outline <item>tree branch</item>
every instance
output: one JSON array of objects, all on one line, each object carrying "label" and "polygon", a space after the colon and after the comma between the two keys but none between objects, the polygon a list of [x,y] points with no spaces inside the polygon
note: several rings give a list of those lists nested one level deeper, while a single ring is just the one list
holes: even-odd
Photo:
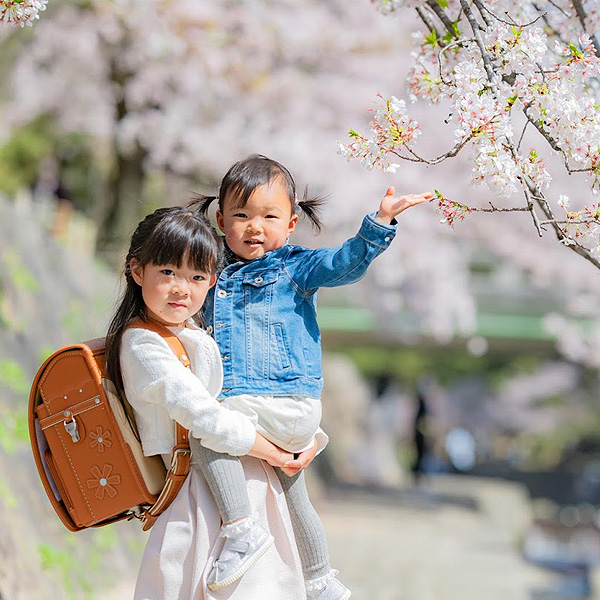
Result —
[{"label": "tree branch", "polygon": [[471,8],[466,0],[460,0],[461,6],[474,34],[475,39],[480,51],[488,79],[493,86],[496,78],[495,77],[492,62],[487,52],[480,33],[480,26],[472,12]]},{"label": "tree branch", "polygon": [[437,40],[439,41],[440,45],[442,45],[441,38],[437,29],[426,13],[421,7],[416,7],[416,11],[428,30],[434,32]]},{"label": "tree branch", "polygon": [[430,9],[438,18],[443,24],[448,32],[453,37],[457,37],[455,28],[453,23],[438,3],[434,0],[426,0],[426,4]]},{"label": "tree branch", "polygon": [[[581,0],[571,0],[571,3],[576,12],[578,18],[582,27],[583,31],[587,33],[586,18],[587,16],[583,7]],[[600,44],[597,39],[595,35],[590,34],[591,39],[595,49],[596,56],[600,58]]]}]

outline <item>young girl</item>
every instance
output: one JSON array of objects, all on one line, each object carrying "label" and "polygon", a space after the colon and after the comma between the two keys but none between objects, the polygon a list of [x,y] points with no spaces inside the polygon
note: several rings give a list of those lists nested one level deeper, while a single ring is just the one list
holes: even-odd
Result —
[{"label": "young girl", "polygon": [[[293,460],[293,455],[278,448],[257,433],[253,421],[244,414],[230,410],[215,400],[222,386],[221,358],[215,342],[202,327],[199,314],[209,290],[214,284],[222,259],[222,243],[204,216],[189,208],[174,207],[159,209],[145,218],[138,226],[132,237],[125,268],[126,289],[110,325],[107,337],[107,368],[112,379],[126,395],[134,410],[145,455],[161,454],[168,466],[175,437],[174,420],[189,430],[191,436],[202,438],[202,443],[213,451],[239,456],[247,454],[266,460],[272,466],[298,468],[304,463]],[[150,330],[127,326],[136,318],[156,322],[165,326],[180,339],[191,361],[191,369],[184,367],[161,336]],[[272,536],[256,523],[254,541],[259,552],[264,552],[272,542]],[[170,546],[184,543],[181,533],[182,519],[178,517],[179,535]],[[177,588],[171,595],[157,593],[151,597],[180,597]],[[186,565],[190,572],[190,577],[195,576],[196,564]],[[159,560],[168,563],[170,556],[161,556]],[[170,547],[162,539],[163,548]]]},{"label": "young girl", "polygon": [[[320,336],[316,318],[316,293],[319,287],[345,285],[361,279],[370,264],[391,242],[395,234],[395,217],[407,208],[425,201],[433,195],[426,193],[395,197],[393,188],[388,188],[377,213],[366,216],[357,235],[338,248],[312,250],[287,243],[297,223],[300,207],[318,229],[320,225],[317,213],[320,199],[297,201],[295,183],[289,171],[282,165],[263,156],[254,155],[230,167],[221,184],[218,200],[217,223],[225,235],[227,263],[207,300],[205,312],[220,350],[224,370],[223,405],[250,417],[260,433],[279,447],[293,453],[315,453],[321,415],[320,393],[322,388]],[[191,447],[213,493],[223,521],[222,534],[225,540],[222,552],[208,578],[210,589],[220,589],[239,579],[256,560],[257,549],[252,541],[258,534],[251,515],[240,465],[234,457],[212,451],[207,443],[192,440]],[[351,592],[338,581],[330,566],[324,529],[308,497],[302,471],[294,466],[276,470],[286,496],[305,578],[307,598],[322,600],[348,600]],[[200,197],[197,201],[205,212],[215,197]]]}]

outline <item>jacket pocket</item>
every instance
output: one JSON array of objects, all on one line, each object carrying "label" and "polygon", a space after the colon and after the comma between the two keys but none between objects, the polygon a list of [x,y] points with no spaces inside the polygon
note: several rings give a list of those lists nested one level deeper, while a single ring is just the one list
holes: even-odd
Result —
[{"label": "jacket pocket", "polygon": [[288,350],[287,343],[283,328],[282,323],[273,323],[272,327],[279,365],[282,370],[286,370],[291,368],[291,362]]}]

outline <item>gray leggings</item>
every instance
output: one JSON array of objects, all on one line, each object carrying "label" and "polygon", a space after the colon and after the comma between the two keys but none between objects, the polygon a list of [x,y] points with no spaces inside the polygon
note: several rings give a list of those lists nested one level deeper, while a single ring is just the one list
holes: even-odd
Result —
[{"label": "gray leggings", "polygon": [[[275,472],[280,480],[287,503],[305,580],[311,580],[328,574],[330,570],[329,558],[325,531],[320,519],[309,500],[303,471],[290,478],[276,467]],[[192,452],[192,463],[199,467],[205,478],[216,503],[223,523],[227,523],[250,516],[251,511],[243,468],[238,458],[227,454],[218,453],[202,446],[198,439],[190,437],[190,445]]]}]

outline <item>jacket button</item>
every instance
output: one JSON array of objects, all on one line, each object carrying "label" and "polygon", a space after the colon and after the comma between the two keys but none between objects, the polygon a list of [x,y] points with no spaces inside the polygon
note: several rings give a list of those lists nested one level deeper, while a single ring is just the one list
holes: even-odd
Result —
[{"label": "jacket button", "polygon": [[390,241],[390,237],[385,237],[385,241],[388,242]]},{"label": "jacket button", "polygon": [[223,298],[227,296],[228,295],[226,291],[222,289],[220,289],[217,291],[217,295],[219,298]]},{"label": "jacket button", "polygon": [[213,326],[211,325],[207,327],[206,330],[209,335],[212,335],[213,331]]},{"label": "jacket button", "polygon": [[256,282],[254,283],[262,283],[263,281],[263,277],[259,276],[260,277],[256,277],[254,281]]}]

